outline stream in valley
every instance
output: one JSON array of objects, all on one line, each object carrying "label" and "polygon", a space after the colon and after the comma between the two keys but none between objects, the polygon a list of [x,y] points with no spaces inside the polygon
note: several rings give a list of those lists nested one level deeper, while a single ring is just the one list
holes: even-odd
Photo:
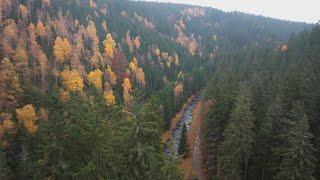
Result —
[{"label": "stream in valley", "polygon": [[165,141],[164,148],[165,154],[170,155],[176,155],[178,150],[180,137],[181,137],[181,133],[183,125],[183,123],[185,123],[187,127],[187,130],[189,130],[192,119],[192,113],[193,111],[200,99],[200,95],[198,95],[190,102],[189,102],[185,108],[182,119],[181,119],[177,122],[176,127],[172,130],[171,135],[171,139],[169,139],[166,143]]}]

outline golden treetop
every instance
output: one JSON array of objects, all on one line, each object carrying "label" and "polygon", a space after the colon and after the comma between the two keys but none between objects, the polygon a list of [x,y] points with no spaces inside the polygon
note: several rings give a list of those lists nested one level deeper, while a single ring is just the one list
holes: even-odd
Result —
[{"label": "golden treetop", "polygon": [[95,69],[97,70],[91,71],[88,75],[88,81],[98,89],[101,89],[102,87],[102,74],[103,74],[101,70],[99,69]]},{"label": "golden treetop", "polygon": [[71,70],[65,70],[60,73],[61,80],[62,85],[69,91],[73,92],[78,91],[82,91],[83,87],[84,87],[83,80],[83,79],[79,72],[75,70],[69,71]]},{"label": "golden treetop", "polygon": [[106,38],[103,43],[104,43],[105,51],[107,57],[112,59],[113,57],[114,52],[115,48],[115,44],[116,45],[114,40],[113,39],[112,35],[109,32],[106,36]]},{"label": "golden treetop", "polygon": [[[16,126],[15,125],[11,119],[12,118],[10,114],[6,113],[0,113],[0,140],[4,134],[9,132],[13,132],[13,130],[14,130]],[[1,122],[2,120],[2,124]]]},{"label": "golden treetop", "polygon": [[2,96],[5,94],[11,95],[15,95],[20,92],[22,91],[20,87],[18,74],[16,72],[12,63],[8,58],[4,58],[1,63],[0,66],[0,95]]},{"label": "golden treetop", "polygon": [[140,87],[144,88],[146,85],[145,76],[144,72],[142,68],[138,68],[135,72],[135,76],[137,80],[138,84],[139,82]]},{"label": "golden treetop", "polygon": [[20,65],[24,66],[28,66],[28,56],[26,51],[25,48],[19,45],[18,46],[14,54],[13,59],[15,62],[16,65],[17,63],[20,67]]},{"label": "golden treetop", "polygon": [[30,104],[18,109],[16,109],[17,120],[18,118],[19,122],[23,124],[26,129],[30,134],[34,134],[37,130],[38,129],[36,125],[35,126],[36,118],[36,113],[34,108],[33,105]]},{"label": "golden treetop", "polygon": [[41,20],[39,20],[36,27],[37,33],[40,37],[44,37],[46,33],[46,29]]},{"label": "golden treetop", "polygon": [[108,91],[110,92],[105,92],[104,95],[105,101],[107,105],[108,106],[112,106],[116,104],[116,100],[114,95],[113,95],[112,91]]},{"label": "golden treetop", "polygon": [[60,63],[64,63],[66,60],[67,59],[71,57],[72,53],[72,49],[71,45],[68,40],[67,38],[61,39],[63,38],[57,37],[55,41],[54,50],[54,54],[56,58]]},{"label": "golden treetop", "polygon": [[135,72],[136,71],[138,67],[138,63],[136,58],[134,56],[132,60],[129,64],[129,67],[132,72]]},{"label": "golden treetop", "polygon": [[130,81],[130,79],[129,78],[125,78],[122,85],[123,89],[128,91],[129,93],[131,91],[132,87]]},{"label": "golden treetop", "polygon": [[115,85],[117,82],[116,83],[117,79],[116,74],[113,72],[110,66],[108,66],[106,72],[108,79],[111,85]]}]

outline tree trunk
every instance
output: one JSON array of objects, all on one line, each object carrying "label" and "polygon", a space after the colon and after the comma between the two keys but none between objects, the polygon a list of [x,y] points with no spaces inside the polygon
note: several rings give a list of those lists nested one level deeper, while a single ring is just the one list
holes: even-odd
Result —
[{"label": "tree trunk", "polygon": [[248,158],[245,163],[245,169],[244,180],[247,180],[247,176],[248,162]]}]

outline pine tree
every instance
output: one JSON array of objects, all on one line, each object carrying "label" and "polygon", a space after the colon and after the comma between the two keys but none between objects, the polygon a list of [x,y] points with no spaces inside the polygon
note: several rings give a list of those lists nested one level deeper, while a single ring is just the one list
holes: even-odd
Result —
[{"label": "pine tree", "polygon": [[231,113],[230,122],[226,129],[224,133],[224,141],[222,145],[221,155],[219,161],[219,169],[217,174],[219,178],[224,179],[242,179],[242,176],[245,180],[247,176],[248,164],[251,154],[251,150],[253,139],[253,122],[254,118],[250,108],[251,106],[251,93],[249,87],[245,83],[241,83],[239,87],[239,92],[236,98],[236,103],[234,108]]},{"label": "pine tree", "polygon": [[183,123],[181,134],[181,136],[179,142],[178,153],[179,155],[183,155],[184,159],[185,158],[189,156],[189,147],[187,139],[187,128],[185,123]]}]

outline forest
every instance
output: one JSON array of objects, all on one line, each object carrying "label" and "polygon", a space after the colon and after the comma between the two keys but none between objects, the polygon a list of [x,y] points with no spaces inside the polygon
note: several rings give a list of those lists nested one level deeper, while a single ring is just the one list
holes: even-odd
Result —
[{"label": "forest", "polygon": [[[224,12],[216,9],[185,5],[124,0],[0,0],[0,179],[148,179],[152,180],[201,179],[237,180],[243,179],[305,180],[320,179],[320,25],[280,20],[237,12]],[[210,102],[203,111],[203,120],[199,129],[202,155],[201,166],[203,177],[192,175],[188,177],[178,163],[194,155],[187,134],[190,127],[183,123],[177,153],[165,153],[163,134],[171,132],[175,118],[194,96],[201,97],[200,102]]]}]

